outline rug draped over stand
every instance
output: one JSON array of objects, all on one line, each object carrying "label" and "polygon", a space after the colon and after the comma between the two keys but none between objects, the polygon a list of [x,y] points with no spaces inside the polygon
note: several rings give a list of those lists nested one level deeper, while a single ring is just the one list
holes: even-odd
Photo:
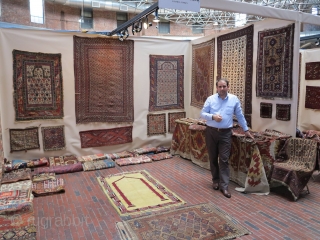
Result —
[{"label": "rug draped over stand", "polygon": [[191,103],[190,105],[198,108],[202,108],[204,103],[209,96],[212,95],[214,80],[214,62],[215,42],[215,38],[206,42],[194,45],[192,45],[192,66],[191,99]]},{"label": "rug draped over stand", "polygon": [[98,181],[110,202],[121,216],[128,216],[139,215],[142,213],[150,213],[157,210],[166,209],[183,205],[185,202],[168,189],[158,181],[153,178],[147,171],[141,170],[143,171],[129,172],[125,172],[104,177],[98,177]]},{"label": "rug draped over stand", "polygon": [[150,87],[149,110],[150,112],[155,111],[160,111],[172,109],[184,109],[184,55],[176,56],[150,55]]},{"label": "rug draped over stand", "polygon": [[272,98],[292,98],[292,78],[294,31],[295,24],[292,24],[288,26],[276,29],[272,29],[264,31],[260,31],[258,34],[257,80],[256,91],[257,97]]},{"label": "rug draped over stand", "polygon": [[175,129],[176,125],[176,122],[174,122],[178,119],[187,117],[186,116],[186,112],[172,112],[170,113],[169,111],[168,116],[168,131],[169,133],[173,133]]},{"label": "rug draped over stand", "polygon": [[15,111],[15,117],[17,121],[27,121],[39,119],[63,119],[63,87],[61,61],[61,54],[51,54],[20,51],[18,50],[13,50],[13,73],[14,89]]},{"label": "rug draped over stand", "polygon": [[216,206],[210,203],[204,203],[196,205],[184,207],[178,209],[149,216],[145,216],[132,219],[117,223],[116,225],[120,236],[122,240],[143,240],[156,239],[160,240],[169,239],[184,239],[195,240],[199,239],[206,240],[214,239],[219,240],[233,239],[245,235],[250,234],[251,233],[235,219]]},{"label": "rug draped over stand", "polygon": [[76,123],[99,122],[133,122],[134,118],[133,95],[133,63],[134,43],[131,39],[122,42],[117,39],[103,38],[87,38],[74,36],[74,63],[75,83]]},{"label": "rug draped over stand", "polygon": [[247,27],[218,37],[217,40],[218,62],[217,63],[217,79],[225,78],[229,81],[230,85],[229,92],[234,95],[238,96],[241,103],[242,108],[246,117],[248,124],[251,125],[252,101],[252,82],[253,60],[253,40],[254,26],[252,25]]}]

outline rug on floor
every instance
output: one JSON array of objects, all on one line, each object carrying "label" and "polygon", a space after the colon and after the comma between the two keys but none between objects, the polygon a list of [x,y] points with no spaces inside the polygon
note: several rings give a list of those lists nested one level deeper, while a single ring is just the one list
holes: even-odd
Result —
[{"label": "rug on floor", "polygon": [[147,171],[143,170],[141,171],[125,172],[103,177],[102,176],[98,177],[98,181],[103,190],[111,203],[118,212],[120,216],[126,216],[141,215],[141,213],[146,213],[159,210],[183,205],[185,203],[182,199],[172,192],[156,179],[154,179]]},{"label": "rug on floor", "polygon": [[245,227],[241,226],[238,221],[216,206],[211,203],[204,203],[196,205],[188,206],[158,214],[148,215],[116,223],[117,229],[122,240],[145,239],[217,239],[222,240],[236,238],[250,233]]},{"label": "rug on floor", "polygon": [[32,192],[35,197],[39,196],[43,196],[61,193],[64,193],[65,191],[65,187],[64,180],[61,178],[56,178],[58,179],[53,179],[47,180],[40,182],[33,182],[32,187]]}]

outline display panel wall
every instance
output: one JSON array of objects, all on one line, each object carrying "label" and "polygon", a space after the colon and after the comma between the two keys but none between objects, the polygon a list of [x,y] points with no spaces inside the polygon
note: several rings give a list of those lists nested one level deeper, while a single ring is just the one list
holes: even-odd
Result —
[{"label": "display panel wall", "polygon": [[[158,146],[160,145],[169,146],[172,138],[172,133],[168,133],[168,121],[166,127],[166,134],[147,136],[147,115],[151,113],[148,109],[149,107],[149,89],[150,85],[149,62],[149,55],[184,55],[184,107],[190,102],[189,91],[190,76],[187,71],[190,69],[191,61],[189,41],[182,41],[145,38],[138,38],[130,37],[134,42],[133,92],[134,116],[134,121],[118,123],[96,122],[84,123],[76,124],[75,109],[75,87],[73,41],[74,33],[66,33],[47,31],[28,30],[16,29],[0,29],[0,47],[1,51],[0,60],[1,69],[0,70],[1,85],[0,94],[0,109],[2,113],[2,131],[4,154],[8,159],[28,159],[73,154],[77,156],[89,155],[96,153],[113,153],[128,150],[132,150],[147,145]],[[62,119],[39,119],[27,121],[15,121],[15,115],[13,85],[13,49],[24,51],[38,53],[61,54],[61,62],[63,85],[63,109],[64,115]],[[132,126],[132,142],[107,146],[81,148],[81,144],[79,132],[91,130],[109,129],[127,127]],[[10,142],[9,129],[26,129],[30,127],[38,127],[40,149],[35,149],[24,151],[16,151],[10,152]],[[46,148],[52,151],[44,151],[44,146],[43,142],[41,128],[46,127],[54,127],[56,126],[64,129],[65,145],[50,145]],[[188,109],[173,109],[155,112],[158,114],[165,113],[167,122],[169,112],[173,112],[186,111],[188,115]],[[84,37],[102,37],[97,35],[77,34],[77,36]],[[63,130],[52,136],[62,135]]]}]

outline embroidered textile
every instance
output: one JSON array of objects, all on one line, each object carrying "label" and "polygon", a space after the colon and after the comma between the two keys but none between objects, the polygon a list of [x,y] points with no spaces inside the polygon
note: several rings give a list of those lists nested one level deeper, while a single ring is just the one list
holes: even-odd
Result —
[{"label": "embroidered textile", "polygon": [[115,145],[127,143],[132,142],[132,126],[128,126],[126,127],[122,127],[107,129],[96,130],[80,131],[81,148],[96,147]]},{"label": "embroidered textile", "polygon": [[36,168],[35,170],[35,174],[48,173],[62,174],[67,173],[71,173],[76,172],[83,171],[83,168],[81,162],[77,162],[79,163],[67,165],[53,166],[42,168]]},{"label": "embroidered textile", "polygon": [[305,108],[314,109],[320,109],[320,87],[314,86],[306,86],[305,104]]},{"label": "embroidered textile", "polygon": [[21,239],[36,240],[36,227],[35,218],[34,214],[33,207],[29,205],[24,207],[17,211],[16,212],[8,213],[5,215],[0,215],[0,239]]},{"label": "embroidered textile", "polygon": [[148,114],[147,117],[147,135],[156,135],[165,134],[166,132],[166,114],[164,113],[160,114]]},{"label": "embroidered textile", "polygon": [[31,169],[29,168],[25,168],[27,169],[22,169],[14,170],[10,172],[6,173],[4,173],[0,184],[9,183],[26,180],[31,180]]},{"label": "embroidered textile", "polygon": [[61,54],[53,54],[29,52],[16,50],[13,50],[13,75],[14,89],[15,111],[15,119],[18,121],[26,121],[40,119],[63,119],[63,87],[61,61]]},{"label": "embroidered textile", "polygon": [[276,118],[277,120],[290,121],[291,111],[291,104],[276,104]]},{"label": "embroidered textile", "polygon": [[98,177],[98,181],[103,190],[110,202],[121,216],[127,216],[138,215],[142,213],[159,210],[165,208],[176,206],[180,206],[185,203],[182,199],[169,190],[147,172],[143,170],[134,172],[120,173],[103,177]]},{"label": "embroidered textile", "polygon": [[306,65],[305,81],[306,80],[320,80],[320,62],[307,62]]},{"label": "embroidered textile", "polygon": [[292,139],[289,139],[279,154],[279,161],[273,164],[273,169],[272,173],[271,180],[279,182],[288,187],[293,196],[294,200],[297,200],[301,192],[307,184],[311,177],[315,168],[317,153],[317,142],[309,139],[303,139],[296,138]]},{"label": "embroidered textile", "polygon": [[257,97],[265,97],[270,98],[274,97],[283,98],[292,98],[292,75],[293,55],[294,29],[295,25],[292,24],[285,27],[258,32],[258,48],[257,71]]},{"label": "embroidered textile", "polygon": [[32,181],[30,180],[24,180],[26,181],[21,181],[5,184],[1,184],[0,191],[1,192],[6,192],[18,190],[30,190],[32,186]]},{"label": "embroidered textile", "polygon": [[245,28],[217,37],[218,59],[217,68],[218,72],[217,75],[217,79],[224,78],[228,79],[230,84],[229,92],[239,97],[244,114],[252,114],[252,82],[253,60],[253,40],[254,26],[252,25]]},{"label": "embroidered textile", "polygon": [[40,173],[42,174],[33,175],[32,178],[32,182],[41,182],[47,180],[52,180],[56,179],[55,174],[56,173]]},{"label": "embroidered textile", "polygon": [[[233,239],[250,233],[247,229],[240,224],[237,220],[213,204],[211,203],[201,203],[203,204],[194,205],[152,215],[140,217],[116,223],[118,231],[122,240],[127,239],[217,239],[222,240],[229,239]],[[165,235],[165,238],[160,237]]]},{"label": "embroidered textile", "polygon": [[120,166],[124,166],[128,165],[137,164],[152,162],[151,158],[145,155],[140,155],[140,156],[124,158],[115,159],[115,163]]},{"label": "embroidered textile", "polygon": [[272,118],[272,103],[268,103],[262,102],[260,104],[260,117],[263,118]]},{"label": "embroidered textile", "polygon": [[169,133],[173,133],[175,129],[176,125],[175,119],[176,120],[181,118],[185,118],[186,116],[186,112],[172,112],[170,113],[169,111],[168,116],[168,120],[169,130],[168,128]]},{"label": "embroidered textile", "polygon": [[40,149],[39,140],[38,127],[29,127],[31,128],[19,129],[9,129],[10,135],[10,148],[11,152],[15,151],[19,151],[35,149]]},{"label": "embroidered textile", "polygon": [[159,111],[173,109],[184,109],[184,55],[176,56],[150,55],[150,90],[149,107],[149,111]]},{"label": "embroidered textile", "polygon": [[133,66],[134,44],[133,40],[119,41],[118,39],[102,38],[87,38],[74,36],[74,59],[75,89],[76,93],[75,97],[76,107],[76,123],[99,122],[133,122],[134,118],[133,97]]},{"label": "embroidered textile", "polygon": [[215,38],[206,42],[194,45],[192,45],[192,66],[191,99],[191,103],[190,105],[198,108],[202,108],[204,103],[209,96],[212,95],[214,86],[214,62],[215,42]]},{"label": "embroidered textile", "polygon": [[165,152],[161,152],[161,153],[154,154],[149,156],[153,161],[157,161],[167,159],[169,159],[173,157],[170,153]]},{"label": "embroidered textile", "polygon": [[84,162],[82,163],[83,167],[83,170],[86,171],[98,170],[100,169],[111,168],[115,167],[115,162],[112,160],[104,159],[106,160],[89,161]]},{"label": "embroidered textile", "polygon": [[43,143],[43,147],[44,151],[49,151],[60,150],[65,149],[65,140],[64,125],[60,125],[62,126],[55,126],[45,127],[41,127]]},{"label": "embroidered textile", "polygon": [[45,181],[37,182],[33,182],[32,187],[32,192],[35,197],[39,196],[43,196],[60,193],[64,193],[65,192],[65,188],[64,181],[62,178],[56,178],[58,179],[43,180]]}]

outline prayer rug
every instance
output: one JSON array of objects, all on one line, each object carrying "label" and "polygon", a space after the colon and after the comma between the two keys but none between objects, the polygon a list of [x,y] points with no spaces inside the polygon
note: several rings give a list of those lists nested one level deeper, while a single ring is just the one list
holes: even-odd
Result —
[{"label": "prayer rug", "polygon": [[157,161],[167,159],[169,159],[173,157],[170,153],[165,152],[161,152],[161,153],[154,154],[149,156],[153,161]]},{"label": "prayer rug", "polygon": [[74,65],[75,83],[76,123],[99,122],[134,122],[133,79],[133,68],[134,46],[134,40],[119,41],[118,39],[102,38],[87,38],[74,36]]},{"label": "prayer rug", "polygon": [[83,171],[89,171],[102,169],[111,168],[115,167],[115,162],[112,160],[104,159],[106,160],[89,161],[84,162],[82,163],[83,167]]},{"label": "prayer rug", "polygon": [[122,127],[107,129],[96,130],[82,131],[79,132],[80,136],[81,144],[81,148],[98,147],[102,146],[106,146],[122,144],[132,142],[132,126],[128,126],[126,127]]},{"label": "prayer rug", "polygon": [[5,184],[1,184],[0,191],[1,192],[6,192],[18,190],[30,190],[32,186],[32,181],[30,180],[27,180],[23,181],[16,182]]},{"label": "prayer rug", "polygon": [[252,85],[253,57],[253,39],[254,27],[255,26],[251,25],[247,27],[218,37],[217,40],[218,61],[217,64],[217,79],[225,78],[229,81],[230,85],[229,92],[239,97],[244,114],[252,114]]},{"label": "prayer rug", "polygon": [[35,174],[48,173],[54,173],[58,174],[71,173],[76,172],[83,171],[83,168],[81,162],[79,162],[75,164],[65,165],[57,166],[53,166],[42,168],[36,168],[35,170]]},{"label": "prayer rug", "polygon": [[98,176],[98,181],[109,200],[120,216],[125,216],[140,215],[141,213],[150,212],[175,206],[180,206],[186,203],[185,202],[169,190],[162,184],[151,176],[147,171],[143,170],[142,171],[126,172],[106,176],[106,177]]},{"label": "prayer rug", "polygon": [[25,151],[33,149],[40,149],[38,127],[29,127],[31,128],[19,129],[9,129],[10,135],[10,148],[11,152],[16,151]]},{"label": "prayer rug", "polygon": [[202,108],[207,98],[213,93],[214,83],[214,64],[215,42],[215,38],[206,42],[198,44],[192,45],[192,69],[191,92],[191,101],[190,105],[198,108]]},{"label": "prayer rug", "polygon": [[33,208],[32,206],[28,205],[17,211],[16,212],[8,213],[5,215],[0,215],[0,239],[21,239],[36,240],[36,226],[34,213]]},{"label": "prayer rug", "polygon": [[145,155],[141,155],[141,156],[132,157],[124,158],[115,159],[115,163],[120,166],[132,165],[135,164],[148,163],[152,162],[151,158]]},{"label": "prayer rug", "polygon": [[320,109],[320,87],[314,86],[306,86],[305,106],[305,108],[314,109]]},{"label": "prayer rug", "polygon": [[27,121],[39,119],[62,119],[64,115],[63,112],[63,87],[61,61],[61,54],[52,54],[21,51],[17,50],[13,50],[13,73],[14,89],[15,111],[15,115],[16,121]]},{"label": "prayer rug", "polygon": [[35,197],[39,196],[43,196],[60,193],[64,193],[65,192],[65,188],[64,181],[62,178],[56,178],[58,179],[43,180],[45,181],[37,182],[33,182],[32,187],[32,193]]},{"label": "prayer rug", "polygon": [[176,125],[176,124],[175,120],[183,118],[187,117],[186,116],[186,112],[170,112],[172,113],[168,113],[168,121],[169,133],[173,133],[175,129]]},{"label": "prayer rug", "polygon": [[257,97],[274,98],[274,97],[281,98],[292,98],[292,78],[293,56],[294,24],[291,24],[285,27],[258,32],[258,46],[257,69],[257,80],[256,91]]},{"label": "prayer rug", "polygon": [[320,62],[307,62],[306,65],[305,81],[306,80],[320,80]]},{"label": "prayer rug", "polygon": [[147,117],[147,135],[156,135],[165,134],[166,132],[166,114],[164,113],[160,114],[148,114]]},{"label": "prayer rug", "polygon": [[60,125],[62,126],[55,126],[45,127],[41,127],[43,142],[43,150],[46,151],[52,151],[65,149],[65,140],[64,125]]},{"label": "prayer rug", "polygon": [[279,120],[286,121],[290,121],[291,113],[291,104],[276,104],[276,119]]},{"label": "prayer rug", "polygon": [[184,109],[184,55],[174,56],[154,55],[150,55],[150,90],[149,107],[149,111],[160,111],[172,109]]},{"label": "prayer rug", "polygon": [[24,168],[26,169],[21,169],[10,171],[12,172],[4,173],[2,177],[1,184],[8,183],[9,183],[26,180],[31,180],[31,169],[29,168]]},{"label": "prayer rug", "polygon": [[136,155],[139,155],[149,153],[156,153],[157,151],[157,147],[147,146],[143,146],[145,147],[135,149],[131,151]]},{"label": "prayer rug", "polygon": [[263,118],[272,118],[272,105],[274,104],[270,103],[261,102],[260,105],[260,117]]},{"label": "prayer rug", "polygon": [[52,180],[56,179],[55,174],[56,173],[40,173],[42,174],[33,175],[32,178],[32,182],[41,182],[47,180]]},{"label": "prayer rug", "polygon": [[203,203],[173,210],[148,216],[144,216],[115,223],[121,239],[141,239],[145,240],[152,239],[215,239],[224,240],[237,238],[241,236],[250,234],[250,232],[235,219],[227,213],[213,204],[211,203]]}]

